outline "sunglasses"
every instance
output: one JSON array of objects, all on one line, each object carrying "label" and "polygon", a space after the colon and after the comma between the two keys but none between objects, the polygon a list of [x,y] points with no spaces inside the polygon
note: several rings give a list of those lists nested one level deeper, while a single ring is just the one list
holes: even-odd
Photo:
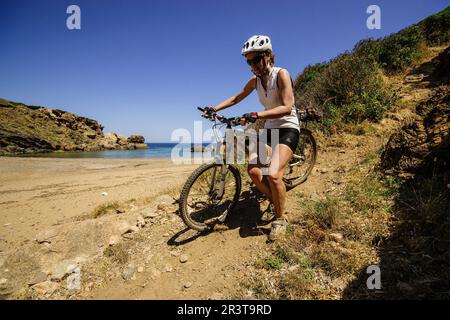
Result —
[{"label": "sunglasses", "polygon": [[250,66],[258,64],[263,58],[263,55],[258,55],[253,58],[254,59],[249,59],[247,60],[247,64]]}]

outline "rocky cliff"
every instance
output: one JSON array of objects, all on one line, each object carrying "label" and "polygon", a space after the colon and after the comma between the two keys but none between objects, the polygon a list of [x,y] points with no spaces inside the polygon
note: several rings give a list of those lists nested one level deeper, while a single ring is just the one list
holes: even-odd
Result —
[{"label": "rocky cliff", "polygon": [[37,106],[31,106],[0,99],[0,155],[12,155],[30,153],[56,151],[93,151],[119,149],[130,149],[147,148],[144,137],[134,135],[127,137],[113,133],[103,133],[103,126],[94,120],[61,110]]},{"label": "rocky cliff", "polygon": [[427,77],[423,79],[424,81],[431,90],[431,96],[426,100],[417,105],[413,118],[399,130],[391,136],[382,155],[380,167],[383,171],[406,177],[411,177],[418,173],[423,174],[435,174],[446,171],[449,176],[450,165],[449,161],[450,145],[450,47],[447,47],[430,65],[433,72]]}]

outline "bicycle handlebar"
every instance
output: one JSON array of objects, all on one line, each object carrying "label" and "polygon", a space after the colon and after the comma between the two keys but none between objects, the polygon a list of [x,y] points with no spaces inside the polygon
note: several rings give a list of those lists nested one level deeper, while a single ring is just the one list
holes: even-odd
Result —
[{"label": "bicycle handlebar", "polygon": [[[231,127],[232,126],[239,126],[241,121],[242,117],[237,117],[227,118],[223,116],[216,113],[210,116],[202,114],[202,118],[203,117],[212,121],[213,121],[216,119],[221,122]],[[206,110],[204,108],[198,107],[196,108],[201,111],[202,113]]]}]

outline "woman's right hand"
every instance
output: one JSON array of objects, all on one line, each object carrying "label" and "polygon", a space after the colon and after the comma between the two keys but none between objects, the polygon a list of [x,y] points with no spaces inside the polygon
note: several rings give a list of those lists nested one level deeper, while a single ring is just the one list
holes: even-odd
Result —
[{"label": "woman's right hand", "polygon": [[203,112],[205,116],[210,117],[211,117],[216,114],[217,110],[213,107],[208,106],[204,108]]}]

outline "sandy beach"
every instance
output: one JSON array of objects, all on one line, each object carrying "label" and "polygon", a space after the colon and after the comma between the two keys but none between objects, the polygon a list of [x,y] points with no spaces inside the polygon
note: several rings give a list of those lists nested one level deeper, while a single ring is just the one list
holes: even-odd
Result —
[{"label": "sandy beach", "polygon": [[149,197],[170,191],[175,186],[182,184],[198,164],[184,165],[176,165],[169,159],[67,159],[0,157],[0,252],[4,252],[22,243],[33,239],[39,231],[74,218],[90,214],[100,205],[116,201],[124,201]]}]

